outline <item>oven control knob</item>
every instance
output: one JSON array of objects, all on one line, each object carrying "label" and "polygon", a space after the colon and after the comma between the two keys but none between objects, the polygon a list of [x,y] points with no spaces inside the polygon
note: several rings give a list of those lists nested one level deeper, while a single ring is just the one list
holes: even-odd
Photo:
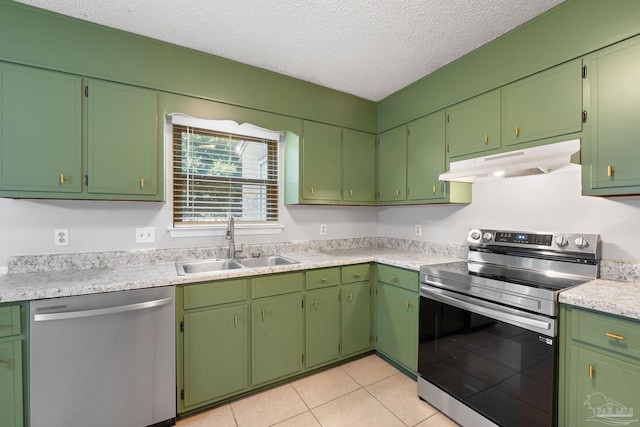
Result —
[{"label": "oven control knob", "polygon": [[471,239],[476,241],[480,239],[481,237],[481,232],[477,230],[473,230],[470,235]]},{"label": "oven control knob", "polygon": [[580,249],[584,249],[588,247],[589,245],[589,241],[586,239],[582,237],[579,237],[575,239],[575,242],[576,246]]},{"label": "oven control knob", "polygon": [[492,241],[493,237],[492,233],[488,232],[485,232],[483,235],[483,239],[486,241]]},{"label": "oven control knob", "polygon": [[556,245],[561,248],[562,248],[566,247],[569,243],[569,240],[564,236],[556,236],[555,239]]}]

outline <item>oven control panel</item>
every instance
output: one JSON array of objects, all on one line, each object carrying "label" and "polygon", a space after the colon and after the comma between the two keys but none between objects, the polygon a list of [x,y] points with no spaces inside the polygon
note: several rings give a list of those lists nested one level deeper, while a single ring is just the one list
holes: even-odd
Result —
[{"label": "oven control panel", "polygon": [[489,246],[526,247],[534,249],[546,249],[561,252],[577,252],[595,254],[598,252],[600,240],[598,234],[576,233],[551,233],[503,230],[477,229],[470,229],[467,238],[467,242],[472,246]]}]

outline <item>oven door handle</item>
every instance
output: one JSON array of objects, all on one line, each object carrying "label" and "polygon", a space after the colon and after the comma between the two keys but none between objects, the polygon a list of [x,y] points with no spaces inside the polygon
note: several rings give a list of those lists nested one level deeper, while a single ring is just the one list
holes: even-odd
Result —
[{"label": "oven door handle", "polygon": [[438,289],[429,288],[422,286],[420,290],[421,295],[432,299],[455,307],[498,320],[551,336],[555,336],[555,333],[552,322],[533,319],[504,311],[502,307],[498,305],[457,294],[455,297],[450,297],[448,292]]}]

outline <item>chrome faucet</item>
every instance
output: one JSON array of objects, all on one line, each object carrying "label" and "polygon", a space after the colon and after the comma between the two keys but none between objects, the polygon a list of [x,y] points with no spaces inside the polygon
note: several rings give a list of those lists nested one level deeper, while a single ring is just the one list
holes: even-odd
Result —
[{"label": "chrome faucet", "polygon": [[235,221],[233,216],[229,215],[226,233],[226,240],[229,240],[229,254],[228,258],[232,260],[235,256]]}]

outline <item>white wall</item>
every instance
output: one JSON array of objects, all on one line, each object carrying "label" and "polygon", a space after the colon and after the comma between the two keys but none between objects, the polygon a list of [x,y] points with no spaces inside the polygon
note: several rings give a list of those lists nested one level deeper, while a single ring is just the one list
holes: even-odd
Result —
[{"label": "white wall", "polygon": [[[637,241],[640,234],[640,197],[614,198],[586,197],[581,195],[580,170],[576,167],[568,171],[560,171],[550,174],[473,183],[473,202],[468,205],[437,205],[382,208],[379,215],[379,235],[387,237],[396,237],[448,243],[464,243],[469,228],[497,228],[530,231],[572,232],[599,233],[603,242],[602,249],[603,258],[611,260],[640,261],[640,246]],[[422,237],[415,237],[414,224],[422,224]]]},{"label": "white wall", "polygon": [[[172,225],[171,203],[80,201],[24,200],[0,199],[0,267],[6,267],[8,255],[96,251],[126,250],[156,248],[214,246],[227,244],[223,235],[206,237],[172,238],[166,230]],[[264,243],[303,240],[312,240],[375,236],[377,232],[377,208],[289,206],[281,209],[281,223],[284,227],[282,234],[250,236],[238,232],[236,238],[237,247],[242,243]],[[135,227],[156,227],[156,242],[152,244],[140,244],[135,242]],[[70,246],[54,246],[54,232],[56,228],[69,228]],[[327,236],[320,236],[319,228],[320,223],[327,224]]]}]

